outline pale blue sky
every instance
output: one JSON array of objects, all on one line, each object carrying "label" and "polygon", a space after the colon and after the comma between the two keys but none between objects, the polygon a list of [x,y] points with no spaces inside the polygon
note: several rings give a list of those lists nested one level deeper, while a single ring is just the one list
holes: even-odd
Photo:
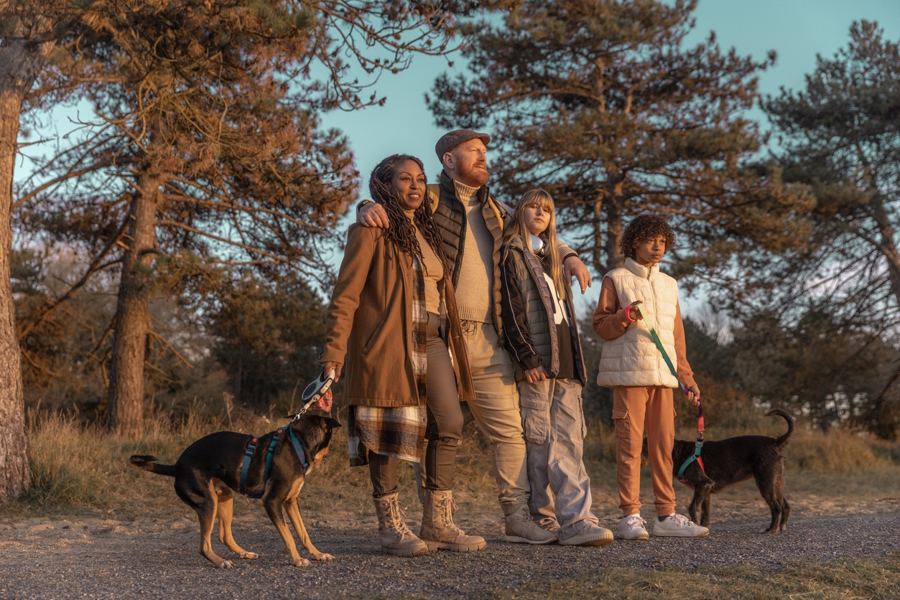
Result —
[{"label": "pale blue sky", "polygon": [[[777,63],[759,78],[762,93],[777,94],[781,86],[796,90],[804,85],[804,74],[814,71],[816,53],[830,57],[849,41],[849,27],[854,20],[866,19],[877,21],[891,41],[900,39],[900,0],[701,0],[695,13],[696,27],[690,39],[693,44],[705,39],[711,30],[716,32],[718,43],[725,49],[735,47],[739,54],[762,60],[771,48],[778,53]],[[425,104],[424,94],[431,89],[435,79],[441,72],[461,73],[465,65],[456,56],[454,68],[448,68],[444,58],[417,57],[408,71],[395,75],[385,74],[375,88],[388,98],[384,107],[373,107],[354,113],[333,112],[322,119],[326,126],[338,128],[345,132],[356,155],[358,169],[364,176],[364,191],[368,184],[368,175],[380,159],[394,153],[413,154],[423,160],[430,180],[441,167],[433,148],[442,131],[435,127],[433,117]],[[761,120],[765,117],[761,112],[754,111],[752,117]]]},{"label": "pale blue sky", "polygon": [[[706,38],[711,30],[715,31],[719,45],[724,49],[735,47],[738,53],[762,60],[771,48],[778,53],[777,64],[760,76],[760,89],[765,94],[778,94],[780,88],[799,89],[804,86],[804,75],[813,71],[817,54],[829,57],[848,44],[850,23],[863,19],[877,21],[889,40],[900,40],[900,0],[700,0],[696,13],[696,27],[688,41],[696,43]],[[423,160],[430,181],[440,171],[440,165],[434,151],[434,144],[443,132],[435,126],[433,117],[425,104],[424,97],[438,75],[445,71],[459,73],[465,64],[457,58],[455,67],[450,69],[443,58],[417,57],[409,70],[396,75],[385,75],[375,88],[387,98],[385,106],[369,108],[355,113],[330,113],[323,118],[324,125],[341,129],[347,136],[356,155],[357,166],[363,178],[363,195],[367,195],[368,175],[380,159],[394,153],[412,154]],[[579,312],[593,310],[600,285],[596,283],[578,303]],[[694,298],[683,302],[686,315],[702,310],[703,298]],[[756,108],[749,115],[761,122],[766,116]],[[334,258],[339,263],[340,254]]]}]

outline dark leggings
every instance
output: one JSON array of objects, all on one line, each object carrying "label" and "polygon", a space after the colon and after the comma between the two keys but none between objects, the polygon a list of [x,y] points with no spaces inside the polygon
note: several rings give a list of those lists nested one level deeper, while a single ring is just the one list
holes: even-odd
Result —
[{"label": "dark leggings", "polygon": [[[427,328],[427,374],[426,378],[427,400],[427,424],[425,437],[427,441],[423,465],[425,472],[425,488],[434,491],[451,490],[457,448],[461,439],[464,422],[457,391],[455,376],[447,346],[439,335],[440,317],[429,312]],[[397,491],[397,458],[369,452],[368,456],[373,489],[373,496],[377,498]]]}]

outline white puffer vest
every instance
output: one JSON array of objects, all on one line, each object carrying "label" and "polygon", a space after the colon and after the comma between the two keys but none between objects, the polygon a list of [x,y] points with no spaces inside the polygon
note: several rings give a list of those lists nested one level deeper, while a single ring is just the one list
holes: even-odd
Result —
[{"label": "white puffer vest", "polygon": [[[627,386],[649,386],[678,387],[678,381],[670,372],[649,331],[642,319],[627,327],[626,332],[614,340],[604,341],[596,384],[606,387]],[[674,366],[677,362],[674,341],[675,318],[677,313],[678,289],[675,279],[659,271],[658,264],[648,268],[627,257],[624,267],[612,270],[606,275],[614,283],[620,306],[626,307],[636,300],[640,300]]]}]

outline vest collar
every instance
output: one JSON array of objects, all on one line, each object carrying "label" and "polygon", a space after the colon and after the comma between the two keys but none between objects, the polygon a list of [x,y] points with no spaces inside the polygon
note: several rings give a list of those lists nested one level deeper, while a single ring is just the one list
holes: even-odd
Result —
[{"label": "vest collar", "polygon": [[641,265],[631,258],[626,258],[625,260],[624,267],[637,276],[646,280],[653,280],[659,272],[659,268],[658,263],[648,267]]},{"label": "vest collar", "polygon": [[[442,191],[446,192],[451,197],[455,199],[462,204],[457,195],[454,181],[446,171],[442,170],[439,181]],[[474,196],[477,197],[482,204],[485,202],[489,195],[488,187],[486,185],[478,188]]]}]

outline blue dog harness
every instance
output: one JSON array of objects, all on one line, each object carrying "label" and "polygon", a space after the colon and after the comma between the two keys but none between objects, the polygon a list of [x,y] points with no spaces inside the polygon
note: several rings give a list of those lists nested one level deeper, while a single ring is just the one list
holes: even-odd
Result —
[{"label": "blue dog harness", "polygon": [[[292,425],[308,410],[311,405],[319,400],[329,389],[333,380],[333,375],[322,373],[318,379],[307,387],[303,394],[304,406],[293,417],[287,428],[292,445],[305,475],[309,466],[306,455],[292,429]],[[280,428],[274,432],[273,438],[268,447],[263,480],[262,493],[255,495],[248,494],[246,486],[251,461],[257,446],[258,438],[254,437],[249,441],[244,453],[244,457],[240,474],[239,485],[240,492],[250,498],[259,499],[264,495],[266,484],[269,479],[272,459],[276,446],[284,431],[284,428]]]},{"label": "blue dog harness", "polygon": [[702,449],[703,441],[701,431],[700,437],[695,444],[695,449],[694,454],[689,457],[681,466],[676,477],[681,483],[689,487],[693,487],[693,485],[683,479],[684,473],[687,468],[692,462],[696,461],[705,474],[705,467],[702,459],[700,455]]},{"label": "blue dog harness", "polygon": [[[252,459],[257,447],[258,438],[254,437],[249,441],[245,450],[240,476],[239,484],[241,493],[252,499],[259,499],[265,494],[265,487],[270,475],[272,458],[276,447],[285,429],[280,428],[275,431],[272,439],[267,449],[263,481],[262,492],[258,494],[251,494],[247,492],[247,480]],[[309,465],[304,451],[293,432],[291,426],[294,420],[287,428],[294,450],[300,462],[304,475],[305,475]]]}]

